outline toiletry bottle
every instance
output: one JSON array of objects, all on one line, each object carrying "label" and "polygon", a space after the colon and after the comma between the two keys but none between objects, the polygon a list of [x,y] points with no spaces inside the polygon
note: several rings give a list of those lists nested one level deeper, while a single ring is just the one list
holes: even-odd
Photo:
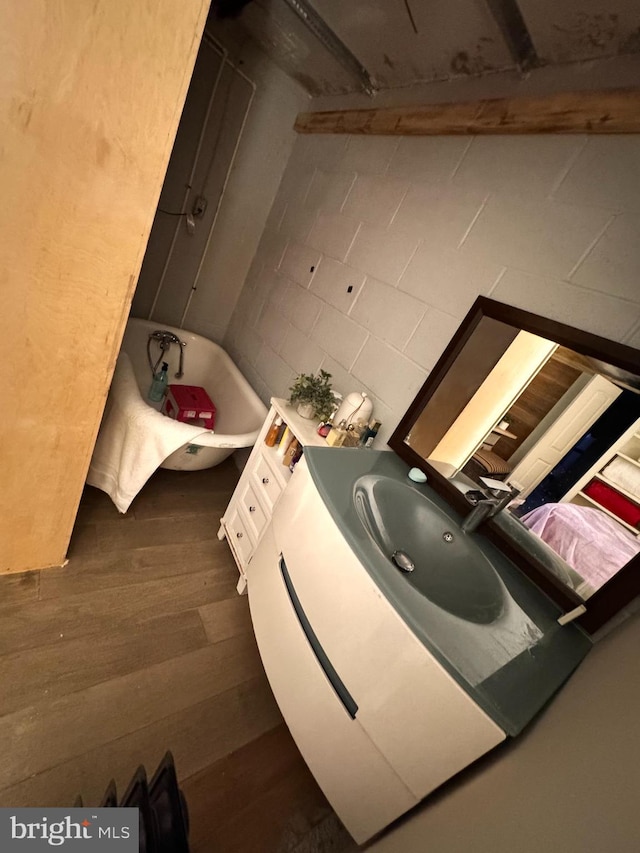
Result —
[{"label": "toiletry bottle", "polygon": [[295,456],[300,445],[297,439],[293,438],[288,446],[283,458],[282,463],[284,466],[289,467],[292,461]]},{"label": "toiletry bottle", "polygon": [[381,425],[380,421],[372,419],[368,427],[361,436],[361,446],[366,447],[371,447]]},{"label": "toiletry bottle", "polygon": [[331,413],[329,414],[328,418],[320,423],[317,429],[317,434],[326,439],[332,428],[335,416],[336,413],[342,400],[342,395],[335,391],[333,391],[334,401]]},{"label": "toiletry bottle", "polygon": [[278,433],[277,433],[274,446],[279,446],[280,442],[282,439],[285,432],[288,428],[287,424],[283,420],[278,429]]},{"label": "toiletry bottle", "polygon": [[283,422],[283,417],[277,416],[274,420],[265,438],[264,442],[267,447],[272,447],[275,445],[280,428]]},{"label": "toiletry bottle", "polygon": [[291,436],[292,434],[290,429],[286,424],[284,429],[280,438],[276,451],[277,455],[282,456],[284,455],[289,444],[291,440]]},{"label": "toiletry bottle", "polygon": [[168,384],[168,363],[164,362],[163,361],[161,369],[154,377],[148,393],[148,399],[153,402],[161,402],[166,392]]},{"label": "toiletry bottle", "polygon": [[362,435],[366,427],[365,423],[359,420],[355,423],[352,423],[347,426],[346,436],[343,445],[349,447],[355,447],[359,446]]},{"label": "toiletry bottle", "polygon": [[340,421],[337,427],[333,426],[326,439],[327,443],[331,446],[338,447],[343,445],[347,434],[347,424],[345,419]]},{"label": "toiletry bottle", "polygon": [[291,459],[289,466],[289,471],[293,472],[296,465],[302,456],[303,454],[303,447],[299,444],[295,452],[295,453]]}]

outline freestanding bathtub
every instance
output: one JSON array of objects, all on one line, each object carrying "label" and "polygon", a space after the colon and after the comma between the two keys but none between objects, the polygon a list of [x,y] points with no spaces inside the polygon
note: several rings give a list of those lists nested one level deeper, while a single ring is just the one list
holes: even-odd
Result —
[{"label": "freestanding bathtub", "polygon": [[[217,409],[215,431],[200,434],[194,442],[188,438],[193,431],[192,427],[184,425],[185,443],[165,459],[160,467],[175,470],[199,470],[217,465],[229,456],[235,449],[249,447],[254,444],[267,413],[267,409],[235,364],[221,346],[199,335],[177,328],[141,319],[129,318],[121,349],[127,353],[131,361],[142,400],[148,404],[147,393],[152,379],[147,354],[148,335],[156,329],[171,331],[185,343],[183,358],[184,375],[179,380],[175,378],[179,363],[179,347],[173,343],[163,359],[169,363],[169,383],[200,386],[205,388]],[[154,363],[160,354],[157,343],[151,342],[151,353]],[[157,428],[162,429],[162,421],[157,421]]]},{"label": "freestanding bathtub", "polygon": [[[120,512],[125,513],[146,482],[159,467],[177,470],[200,470],[218,465],[236,449],[253,446],[267,413],[267,409],[223,349],[216,344],[196,334],[144,320],[129,319],[87,476],[87,483],[106,492]],[[169,364],[169,384],[204,386],[216,407],[215,431],[208,429],[205,421],[190,424],[171,419],[160,412],[162,403],[149,403],[147,396],[152,379],[147,352],[148,335],[155,330],[168,331],[184,342],[183,375],[176,378],[180,362],[180,345],[175,341],[163,354],[158,341],[151,340],[151,358],[154,364],[160,358]]]}]

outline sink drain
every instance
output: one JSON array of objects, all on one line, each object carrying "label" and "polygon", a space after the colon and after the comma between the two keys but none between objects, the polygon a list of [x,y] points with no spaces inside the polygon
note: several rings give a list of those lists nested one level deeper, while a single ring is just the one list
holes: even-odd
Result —
[{"label": "sink drain", "polygon": [[450,543],[454,541],[454,535],[450,531],[446,531],[443,535],[442,537],[445,542]]},{"label": "sink drain", "polygon": [[397,550],[393,552],[391,559],[392,561],[401,571],[409,573],[414,571],[415,565],[410,556],[405,552],[401,550]]}]

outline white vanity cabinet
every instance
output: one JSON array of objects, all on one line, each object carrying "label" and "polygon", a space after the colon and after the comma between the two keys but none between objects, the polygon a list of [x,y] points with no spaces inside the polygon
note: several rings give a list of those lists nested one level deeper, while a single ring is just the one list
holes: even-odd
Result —
[{"label": "white vanity cabinet", "polygon": [[331,804],[359,844],[374,835],[434,789],[506,738],[504,732],[472,699],[414,635],[380,591],[341,534],[314,485],[304,460],[300,461],[247,568],[250,607],[257,642],[272,689],[298,747]]},{"label": "white vanity cabinet", "polygon": [[311,445],[323,446],[327,442],[317,434],[317,422],[302,418],[284,399],[272,398],[271,407],[235,490],[221,520],[218,536],[221,540],[226,537],[240,573],[238,592],[243,593],[246,589],[246,569],[265,530],[275,507],[291,476],[289,469],[282,464],[284,458],[278,451],[278,447],[267,447],[263,442],[275,418],[280,415],[288,426],[291,438],[296,438],[303,447]]}]

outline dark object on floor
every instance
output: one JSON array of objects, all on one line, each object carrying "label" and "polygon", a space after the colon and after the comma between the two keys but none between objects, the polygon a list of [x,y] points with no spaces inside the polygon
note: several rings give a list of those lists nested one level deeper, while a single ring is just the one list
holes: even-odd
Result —
[{"label": "dark object on floor", "polygon": [[172,755],[168,751],[157,769],[149,786],[149,795],[152,809],[156,817],[159,833],[159,841],[158,852],[163,853],[188,853],[189,849],[188,841],[189,823],[188,810],[185,797],[179,787]]},{"label": "dark object on floor", "polygon": [[149,792],[145,768],[141,765],[136,771],[120,803],[122,807],[139,808],[139,853],[156,853],[163,849],[159,845],[159,836],[156,817],[151,807]]},{"label": "dark object on floor", "polygon": [[213,0],[211,7],[211,9],[215,16],[220,19],[227,18],[237,18],[240,14],[242,10],[251,0]]},{"label": "dark object on floor", "polygon": [[[149,783],[145,768],[141,765],[136,771],[119,804],[118,803],[115,781],[111,779],[101,803],[101,807],[133,807],[139,809],[140,824],[139,831],[139,853],[189,853],[188,835],[189,825],[187,804],[178,784],[172,752],[167,752]],[[82,806],[82,797],[78,797],[75,804]]]},{"label": "dark object on floor", "polygon": [[106,790],[101,803],[101,807],[117,807],[117,791],[116,787],[115,780],[112,779],[109,784]]}]

